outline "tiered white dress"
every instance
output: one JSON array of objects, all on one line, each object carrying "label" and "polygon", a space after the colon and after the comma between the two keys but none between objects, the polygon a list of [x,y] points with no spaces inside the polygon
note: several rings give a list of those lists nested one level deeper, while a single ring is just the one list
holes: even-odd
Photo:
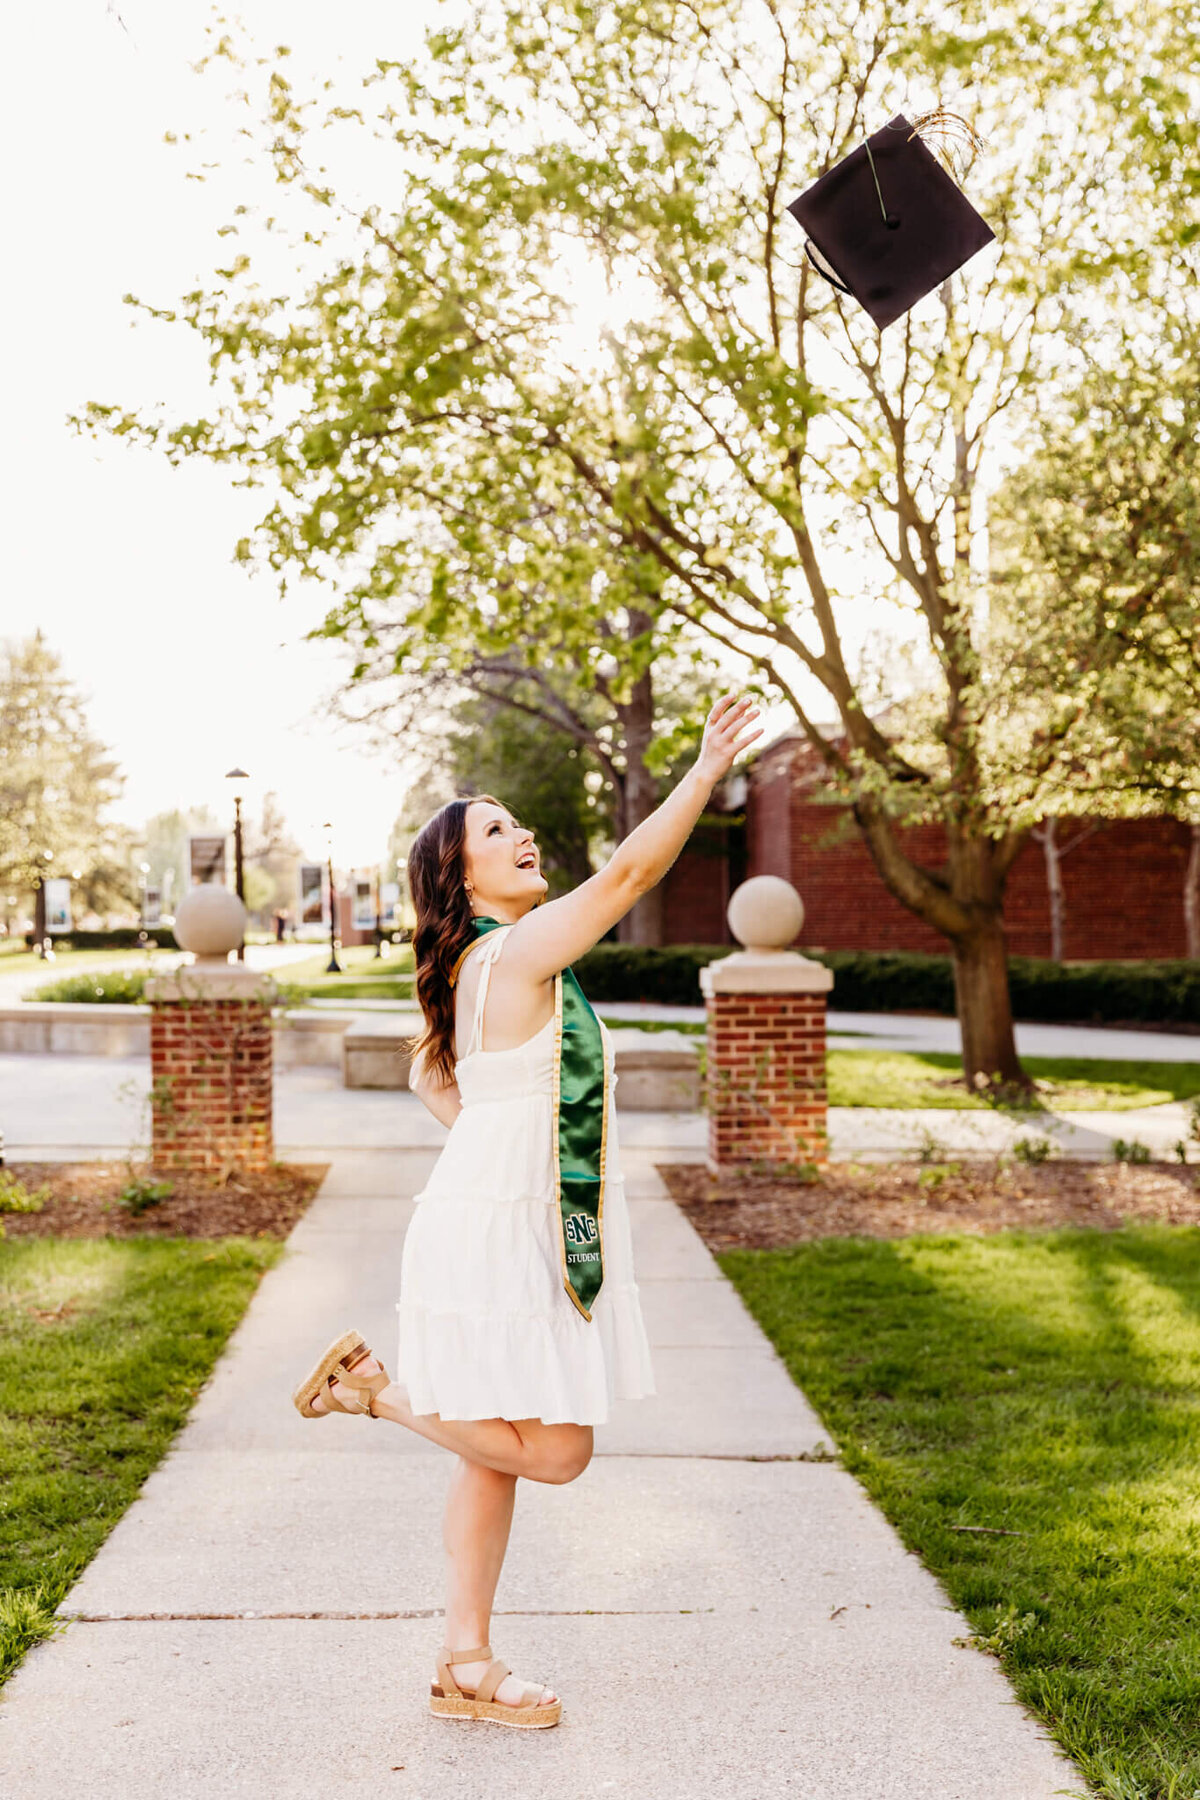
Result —
[{"label": "tiered white dress", "polygon": [[602,1425],[615,1399],[648,1397],[657,1393],[634,1270],[629,1216],[618,1152],[614,1056],[609,1034],[601,1021],[610,1085],[601,1227],[605,1278],[587,1321],[563,1287],[553,1156],[554,1016],[526,1043],[504,1050],[483,1050],[482,1025],[489,980],[510,928],[488,932],[467,956],[482,963],[470,1042],[455,1068],[463,1104],[414,1211],[402,1251],[397,1380],[406,1386],[413,1412],[451,1419],[506,1418]]}]

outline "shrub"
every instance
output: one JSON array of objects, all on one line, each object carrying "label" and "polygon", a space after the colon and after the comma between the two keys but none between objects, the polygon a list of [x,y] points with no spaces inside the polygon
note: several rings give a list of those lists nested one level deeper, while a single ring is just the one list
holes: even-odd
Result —
[{"label": "shrub", "polygon": [[1048,1137],[1021,1138],[1015,1141],[1012,1147],[1012,1153],[1017,1160],[1028,1165],[1036,1166],[1045,1162],[1052,1154],[1053,1146],[1049,1138]]},{"label": "shrub", "polygon": [[31,1191],[8,1171],[0,1168],[0,1212],[19,1213],[37,1213],[43,1210],[51,1195],[49,1185]]},{"label": "shrub", "polygon": [[144,969],[111,969],[76,973],[45,984],[24,997],[36,1001],[77,1002],[141,1003],[144,999],[144,986],[149,972]]},{"label": "shrub", "polygon": [[[52,942],[56,948],[70,948],[75,950],[114,949],[135,949],[149,947],[179,949],[172,927],[156,925],[143,931],[136,926],[93,931],[79,930],[53,935]],[[25,942],[29,948],[34,948],[35,940],[33,933],[25,933]]]},{"label": "shrub", "polygon": [[155,1182],[145,1177],[136,1177],[129,1182],[118,1197],[118,1204],[133,1216],[137,1216],[172,1195],[174,1191],[171,1182]]},{"label": "shrub", "polygon": [[1112,1155],[1114,1160],[1134,1164],[1148,1164],[1151,1160],[1151,1151],[1145,1144],[1138,1140],[1127,1141],[1118,1137],[1112,1144]]},{"label": "shrub", "polygon": [[963,1164],[960,1160],[949,1162],[932,1164],[921,1169],[917,1178],[919,1189],[936,1189],[953,1176],[963,1173]]},{"label": "shrub", "polygon": [[659,947],[601,943],[571,965],[589,1001],[635,1001],[696,1006],[704,1003],[699,984],[699,971],[709,963],[728,954],[737,946],[688,944]]},{"label": "shrub", "polygon": [[[1200,1025],[1200,962],[1163,960],[1139,962],[1058,963],[1045,959],[1014,957],[1008,963],[1014,1016],[1022,1020],[1047,1022]],[[836,980],[830,1001],[840,1010],[873,1012],[922,1011],[952,1016],[956,1006],[951,956],[930,953],[829,951],[805,952],[831,970]],[[655,947],[601,943],[572,965],[590,1001],[645,1001],[696,1006],[703,1003],[698,974],[706,964],[730,954],[737,946],[692,944]]]}]

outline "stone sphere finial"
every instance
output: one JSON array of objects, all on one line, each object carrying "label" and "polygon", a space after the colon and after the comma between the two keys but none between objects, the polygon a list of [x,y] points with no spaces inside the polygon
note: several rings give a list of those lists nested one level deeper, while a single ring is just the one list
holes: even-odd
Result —
[{"label": "stone sphere finial", "polygon": [[192,952],[200,962],[225,962],[228,956],[242,941],[247,915],[246,908],[236,894],[214,882],[193,887],[183,898],[176,909],[174,929],[176,940],[182,949]]},{"label": "stone sphere finial", "polygon": [[760,875],[746,880],[735,890],[728,904],[727,919],[734,937],[748,950],[783,950],[793,944],[803,925],[804,907],[800,895],[790,882],[774,875]]}]

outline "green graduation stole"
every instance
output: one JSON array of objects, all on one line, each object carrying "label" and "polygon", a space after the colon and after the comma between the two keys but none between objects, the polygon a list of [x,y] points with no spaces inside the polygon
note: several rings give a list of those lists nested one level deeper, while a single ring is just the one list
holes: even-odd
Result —
[{"label": "green graduation stole", "polygon": [[[577,1309],[588,1322],[603,1280],[602,1220],[610,1082],[601,1024],[569,967],[555,976],[555,1040],[553,1098],[556,1126],[553,1136],[556,1192],[559,1206],[559,1240],[564,1286]],[[504,924],[488,916],[475,916],[476,940]],[[474,944],[469,944],[456,961],[451,980],[455,984],[462,961]]]}]

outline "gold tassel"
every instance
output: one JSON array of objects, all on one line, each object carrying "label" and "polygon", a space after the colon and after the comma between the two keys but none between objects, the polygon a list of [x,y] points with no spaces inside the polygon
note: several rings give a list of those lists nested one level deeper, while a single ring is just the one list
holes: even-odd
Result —
[{"label": "gold tassel", "polygon": [[952,176],[958,178],[961,174],[955,163],[956,156],[974,155],[986,147],[986,141],[968,120],[944,108],[938,108],[915,119],[910,137],[919,136]]}]

